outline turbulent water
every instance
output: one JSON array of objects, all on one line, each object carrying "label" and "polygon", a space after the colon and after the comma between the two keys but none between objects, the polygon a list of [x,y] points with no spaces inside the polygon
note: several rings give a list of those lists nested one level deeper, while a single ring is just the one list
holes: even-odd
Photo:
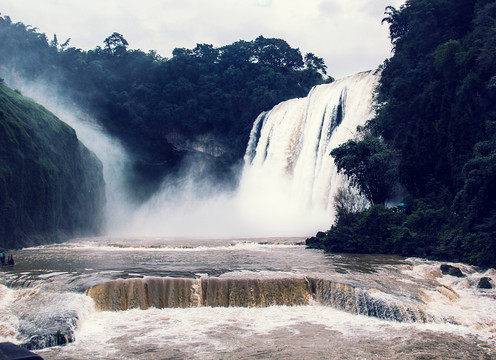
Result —
[{"label": "turbulent water", "polygon": [[467,277],[461,278],[441,274],[439,263],[393,257],[326,254],[317,250],[305,249],[299,238],[233,239],[98,238],[75,240],[65,244],[25,249],[15,252],[16,267],[4,272],[0,289],[0,340],[24,344],[30,349],[57,344],[57,330],[69,344],[36,351],[46,359],[264,359],[268,358],[289,359],[330,358],[343,359],[426,358],[489,359],[496,356],[496,289],[484,290],[477,287],[478,280],[484,276],[496,281],[496,274],[493,270],[482,272],[473,267],[457,264]]}]

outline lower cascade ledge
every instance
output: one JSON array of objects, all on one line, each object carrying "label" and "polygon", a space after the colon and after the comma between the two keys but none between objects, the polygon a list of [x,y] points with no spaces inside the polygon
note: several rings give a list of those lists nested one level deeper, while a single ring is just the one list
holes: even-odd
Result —
[{"label": "lower cascade ledge", "polygon": [[434,321],[433,317],[426,312],[423,300],[414,298],[400,298],[386,294],[374,289],[363,289],[344,283],[335,282],[331,280],[310,277],[278,278],[227,278],[203,277],[199,279],[175,278],[151,278],[113,280],[87,289],[85,293],[93,299],[97,308],[103,311],[123,311],[131,309],[166,308],[184,308],[204,306],[215,307],[257,307],[282,306],[296,306],[318,304],[355,314],[375,317],[380,319],[404,322],[425,322]]}]

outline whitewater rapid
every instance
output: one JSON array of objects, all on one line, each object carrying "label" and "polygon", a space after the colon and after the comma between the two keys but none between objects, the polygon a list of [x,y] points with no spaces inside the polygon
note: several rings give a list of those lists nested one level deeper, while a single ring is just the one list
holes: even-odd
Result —
[{"label": "whitewater rapid", "polygon": [[[10,341],[33,348],[51,346],[36,351],[46,359],[234,359],[280,358],[285,359],[325,358],[330,354],[339,359],[427,358],[488,359],[496,355],[496,290],[477,288],[479,278],[487,277],[496,282],[495,270],[482,271],[472,266],[457,264],[466,277],[460,278],[441,274],[439,262],[384,256],[326,254],[318,250],[306,249],[298,238],[246,239],[170,239],[158,238],[109,238],[75,239],[65,244],[40,246],[14,252],[18,265],[2,274],[0,289],[0,341]],[[54,336],[60,330],[69,343],[55,348]]]}]

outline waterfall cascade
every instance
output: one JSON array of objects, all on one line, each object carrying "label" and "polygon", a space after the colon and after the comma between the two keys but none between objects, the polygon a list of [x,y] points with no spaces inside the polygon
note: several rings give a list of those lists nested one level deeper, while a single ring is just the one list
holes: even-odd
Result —
[{"label": "waterfall cascade", "polygon": [[48,108],[63,120],[76,129],[78,137],[103,161],[108,204],[106,213],[107,233],[115,235],[230,237],[243,236],[309,236],[320,230],[328,228],[333,220],[333,199],[337,192],[345,183],[345,178],[336,171],[330,153],[333,148],[353,137],[358,125],[362,125],[373,115],[372,94],[377,84],[378,76],[370,72],[364,72],[313,88],[307,97],[285,101],[259,116],[254,123],[245,156],[245,162],[239,188],[235,193],[225,192],[209,183],[203,184],[192,183],[187,171],[181,180],[169,182],[165,180],[161,190],[138,209],[130,201],[124,186],[124,174],[129,166],[128,156],[120,143],[106,134],[90,119],[84,114],[75,110],[72,104],[67,102],[57,89],[48,89],[42,84],[24,82],[14,75],[9,78],[9,83]]},{"label": "waterfall cascade", "polygon": [[259,116],[254,123],[246,150],[245,161],[239,187],[235,193],[225,193],[210,184],[197,184],[192,182],[186,174],[181,181],[172,183],[164,182],[160,191],[130,217],[126,225],[117,230],[117,235],[224,237],[295,236],[309,236],[330,226],[333,216],[333,199],[338,190],[345,184],[345,177],[337,172],[330,154],[331,150],[354,136],[358,125],[362,125],[373,115],[372,96],[379,77],[371,72],[365,72],[356,75],[314,87],[307,97],[285,101]]},{"label": "waterfall cascade", "polygon": [[191,184],[187,177],[178,183],[184,187],[171,186],[165,182],[161,191],[148,202],[138,209],[131,205],[124,190],[123,176],[128,160],[121,145],[109,137],[90,121],[81,121],[85,116],[72,110],[68,111],[57,91],[46,91],[42,85],[25,84],[12,77],[11,82],[37,101],[43,104],[77,130],[78,137],[103,161],[108,203],[107,219],[107,229],[110,234],[117,235],[230,237],[237,236],[309,236],[320,230],[328,228],[334,216],[333,199],[337,192],[345,183],[345,177],[337,173],[330,154],[331,150],[354,136],[357,126],[362,125],[373,115],[372,94],[377,84],[378,76],[369,71],[314,87],[307,97],[282,102],[269,111],[261,114],[255,121],[246,150],[245,161],[239,188],[235,194],[212,191],[208,183],[201,186]]},{"label": "waterfall cascade", "polygon": [[249,208],[258,213],[260,220],[269,218],[273,221],[279,219],[285,224],[297,224],[303,232],[327,227],[333,214],[333,199],[337,192],[345,183],[345,177],[339,174],[330,155],[331,150],[353,137],[356,133],[357,126],[362,125],[373,116],[372,100],[373,92],[377,84],[378,76],[371,72],[365,72],[326,84],[314,87],[306,98],[294,99],[279,104],[269,111],[261,114],[254,123],[245,155],[245,165],[240,186],[239,196],[244,202],[251,204]]},{"label": "waterfall cascade", "polygon": [[377,290],[371,291],[348,284],[325,279],[309,277],[237,278],[214,278],[204,277],[200,279],[172,278],[154,278],[115,280],[86,289],[85,293],[93,298],[98,309],[106,311],[128,310],[135,308],[145,309],[152,308],[186,308],[202,306],[219,307],[265,307],[279,305],[292,306],[307,305],[313,302],[355,314],[377,317],[382,319],[409,322],[424,322],[434,319],[425,312],[425,305],[421,299],[386,299]]}]

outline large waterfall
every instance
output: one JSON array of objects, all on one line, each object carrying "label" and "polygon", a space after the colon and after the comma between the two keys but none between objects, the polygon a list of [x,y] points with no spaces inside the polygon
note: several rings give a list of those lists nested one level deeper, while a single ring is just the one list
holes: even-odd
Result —
[{"label": "large waterfall", "polygon": [[266,219],[281,226],[293,228],[295,234],[307,233],[317,229],[324,229],[330,225],[334,210],[333,200],[339,188],[343,187],[346,178],[338,173],[330,154],[331,150],[354,136],[358,125],[363,125],[373,115],[372,100],[373,92],[377,84],[378,76],[370,72],[365,72],[327,84],[314,87],[306,98],[294,99],[279,104],[269,111],[261,114],[254,123],[245,157],[245,166],[238,195],[243,203],[249,204],[252,218],[257,218],[261,223]]},{"label": "large waterfall", "polygon": [[371,72],[365,72],[326,84],[314,87],[307,97],[282,102],[269,111],[261,114],[254,123],[245,155],[245,162],[238,190],[234,193],[211,191],[208,185],[191,183],[186,176],[178,189],[177,183],[172,186],[165,182],[161,191],[132,215],[127,225],[120,229],[119,235],[227,237],[252,236],[309,236],[320,230],[329,228],[333,220],[333,199],[339,188],[346,184],[344,176],[337,173],[329,151],[354,136],[358,125],[362,125],[373,115],[372,100],[378,77]]}]

